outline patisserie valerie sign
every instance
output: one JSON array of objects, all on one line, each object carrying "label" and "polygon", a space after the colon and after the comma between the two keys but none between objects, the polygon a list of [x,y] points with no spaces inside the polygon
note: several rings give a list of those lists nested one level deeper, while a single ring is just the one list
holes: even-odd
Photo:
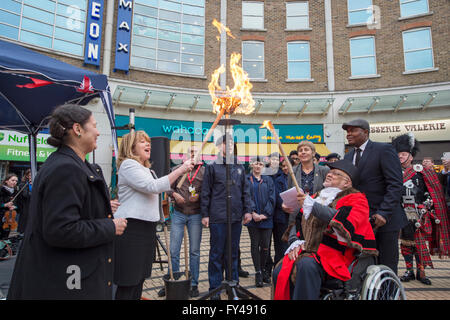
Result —
[{"label": "patisserie valerie sign", "polygon": [[450,136],[450,119],[441,119],[437,120],[412,121],[404,122],[374,123],[370,123],[370,139],[379,142],[391,142],[394,137],[411,132],[418,141],[447,141]]}]

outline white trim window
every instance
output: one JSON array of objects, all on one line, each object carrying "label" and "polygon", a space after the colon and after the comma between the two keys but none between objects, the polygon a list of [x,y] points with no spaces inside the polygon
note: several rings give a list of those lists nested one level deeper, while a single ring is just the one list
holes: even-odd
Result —
[{"label": "white trim window", "polygon": [[84,55],[85,34],[87,13],[87,0],[0,0],[0,37],[14,40],[35,46],[62,52],[80,57]]},{"label": "white trim window", "polygon": [[418,15],[425,14],[429,13],[429,7],[428,0],[400,0],[400,16],[402,17],[406,17]]},{"label": "white trim window", "polygon": [[404,31],[402,35],[403,39],[403,44],[405,67],[405,71],[412,71],[432,69],[434,68],[434,63],[431,32],[430,28],[419,28],[421,29],[416,29]]},{"label": "white trim window", "polygon": [[300,2],[286,2],[286,30],[296,30],[309,29],[309,2],[305,1]]},{"label": "white trim window", "polygon": [[372,36],[364,36],[350,39],[350,45],[351,67],[351,73],[352,77],[366,76],[377,75],[376,51],[375,46],[375,38]]},{"label": "white trim window", "polygon": [[347,0],[348,10],[348,25],[356,25],[373,24],[374,20],[374,15],[372,3],[372,0]]},{"label": "white trim window", "polygon": [[139,68],[171,73],[176,73],[197,76],[204,76],[205,16],[205,0],[181,0],[176,2],[163,0],[134,0],[132,42],[130,65]]},{"label": "white trim window", "polygon": [[259,2],[251,1],[242,1],[242,29],[264,30],[264,2],[258,1]]},{"label": "white trim window", "polygon": [[310,80],[311,78],[310,48],[310,43],[307,41],[295,41],[287,43],[288,69],[288,80]]},{"label": "white trim window", "polygon": [[250,79],[264,79],[265,75],[264,70],[264,42],[258,41],[242,41],[242,66],[244,71],[248,73]]}]

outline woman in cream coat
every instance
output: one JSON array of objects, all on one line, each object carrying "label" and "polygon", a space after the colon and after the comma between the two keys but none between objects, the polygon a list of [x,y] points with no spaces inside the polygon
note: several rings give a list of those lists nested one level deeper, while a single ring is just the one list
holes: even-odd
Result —
[{"label": "woman in cream coat", "polygon": [[170,191],[172,185],[179,176],[192,169],[192,161],[189,160],[168,175],[158,178],[150,169],[151,140],[144,131],[135,131],[123,136],[119,151],[118,164],[119,168],[118,175],[118,195],[120,206],[114,217],[127,218],[127,229],[121,237],[117,237],[115,243],[115,259],[114,282],[117,286],[115,298],[119,300],[137,300],[141,299],[143,281],[151,275],[152,265],[155,253],[156,243],[156,225],[160,219],[160,210],[159,197],[160,193]]}]

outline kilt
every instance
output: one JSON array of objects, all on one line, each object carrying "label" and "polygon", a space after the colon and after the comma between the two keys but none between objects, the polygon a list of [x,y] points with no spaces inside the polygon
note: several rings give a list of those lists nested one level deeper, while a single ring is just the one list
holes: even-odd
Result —
[{"label": "kilt", "polygon": [[157,222],[151,222],[132,218],[128,218],[127,227],[121,236],[117,236],[114,242],[115,248],[114,283],[119,286],[133,286],[137,285],[145,279],[151,276],[152,266],[155,257],[156,241],[156,228]]}]

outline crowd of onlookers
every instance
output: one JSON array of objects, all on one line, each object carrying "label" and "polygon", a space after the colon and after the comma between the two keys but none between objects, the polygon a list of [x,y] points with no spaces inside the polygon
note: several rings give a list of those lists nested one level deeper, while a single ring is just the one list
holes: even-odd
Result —
[{"label": "crowd of onlookers", "polygon": [[[285,160],[276,152],[267,157],[252,157],[248,171],[237,159],[234,138],[227,134],[216,141],[219,152],[216,160],[206,165],[202,162],[194,163],[194,156],[199,150],[194,146],[187,152],[184,163],[174,167],[168,175],[159,178],[150,167],[151,139],[144,131],[133,131],[123,136],[118,155],[118,199],[111,200],[100,166],[86,162],[86,155],[96,148],[98,133],[95,119],[89,110],[75,105],[65,105],[54,110],[49,125],[50,133],[49,144],[58,148],[47,160],[33,181],[26,175],[18,187],[18,176],[13,174],[6,177],[1,185],[1,198],[2,238],[7,238],[13,226],[5,222],[6,213],[16,212],[19,223],[18,232],[24,235],[16,263],[8,298],[13,299],[47,298],[140,299],[144,280],[150,276],[156,250],[156,226],[165,220],[162,207],[162,194],[167,193],[175,204],[171,217],[170,244],[169,249],[171,272],[179,271],[181,245],[185,228],[189,235],[189,267],[191,274],[191,297],[199,296],[198,284],[202,227],[208,227],[210,234],[210,247],[208,265],[208,278],[212,299],[220,299],[220,289],[225,277],[238,282],[240,277],[249,276],[249,272],[242,269],[239,243],[243,225],[247,228],[251,243],[250,248],[255,274],[255,286],[260,287],[272,281],[273,267],[287,255],[293,257],[285,233],[296,221],[300,209],[315,202],[311,199],[324,189],[356,190],[368,204],[362,214],[368,217],[374,231],[373,248],[378,254],[378,263],[386,265],[396,273],[399,259],[398,241],[408,221],[402,206],[402,195],[404,191],[404,172],[411,169],[413,150],[395,148],[389,144],[373,142],[369,138],[370,127],[366,120],[358,119],[343,124],[350,150],[342,157],[335,153],[328,154],[323,162],[310,141],[301,141]],[[448,204],[450,196],[450,159],[443,159],[443,169],[439,174]],[[280,195],[297,185],[301,189],[297,191],[298,209],[286,204]],[[442,255],[448,255],[448,232],[443,236]],[[445,219],[441,215],[441,227],[448,228],[447,207],[445,207]],[[432,159],[424,158],[423,167],[432,168]],[[231,257],[228,257],[227,243],[231,243]],[[401,153],[406,151],[408,160],[402,160]],[[231,240],[228,233],[228,223],[231,224]],[[426,169],[427,176],[433,170]],[[166,293],[162,290],[158,293],[162,296]],[[273,242],[274,252],[270,250]]]}]

